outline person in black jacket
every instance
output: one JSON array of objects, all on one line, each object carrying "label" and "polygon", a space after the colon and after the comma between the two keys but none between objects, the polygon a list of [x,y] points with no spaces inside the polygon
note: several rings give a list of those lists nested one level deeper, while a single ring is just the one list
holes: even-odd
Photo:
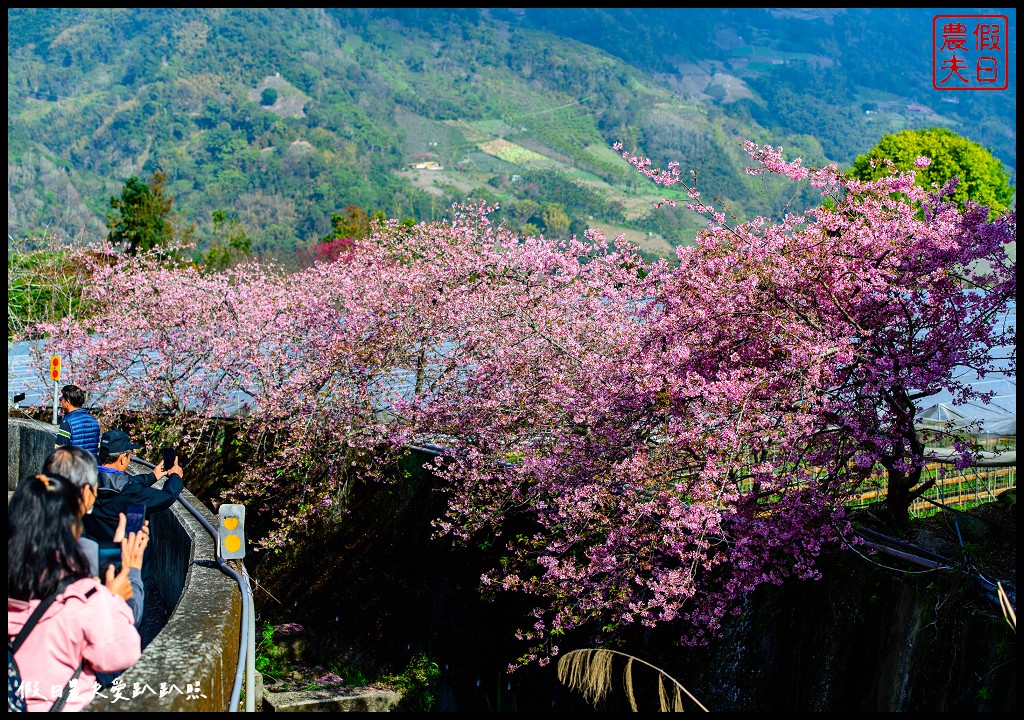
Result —
[{"label": "person in black jacket", "polygon": [[[126,513],[130,504],[143,504],[146,508],[146,515],[165,510],[172,506],[184,488],[183,473],[176,457],[173,468],[165,469],[162,461],[150,472],[132,475],[126,472],[131,460],[131,452],[142,446],[131,443],[129,436],[121,430],[111,429],[103,433],[100,445],[99,488],[92,512],[83,518],[86,533],[95,540],[112,541],[119,522],[119,513]],[[165,481],[162,488],[152,487],[159,480]],[[155,539],[150,529],[151,543]]]},{"label": "person in black jacket", "polygon": [[[43,474],[49,476],[61,476],[68,479],[80,492],[81,515],[86,516],[91,514],[98,494],[98,470],[96,456],[81,447],[67,446],[54,449],[43,463]],[[141,570],[143,554],[132,554],[133,561],[129,566],[129,577],[132,593],[125,599],[133,611],[136,627],[143,619],[145,591]],[[99,544],[83,531],[77,542],[89,559],[91,575],[100,577],[101,582],[105,582],[105,578],[101,576],[99,562]],[[148,521],[141,532],[145,537],[141,544],[142,552],[148,544]],[[124,538],[124,520],[120,518],[115,537]],[[115,594],[126,595],[119,588],[112,588]],[[129,537],[129,542],[136,542]]]}]

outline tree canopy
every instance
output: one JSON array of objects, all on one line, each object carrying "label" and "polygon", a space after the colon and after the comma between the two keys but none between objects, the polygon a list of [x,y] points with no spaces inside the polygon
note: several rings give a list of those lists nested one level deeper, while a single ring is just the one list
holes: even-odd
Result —
[{"label": "tree canopy", "polygon": [[[962,209],[968,200],[990,208],[993,217],[1006,209],[1014,197],[1015,191],[1001,162],[986,148],[946,128],[937,127],[923,130],[906,130],[893,134],[885,135],[871,151],[857,157],[849,172],[850,177],[862,180],[875,180],[891,172],[885,161],[889,160],[898,171],[916,171],[916,185],[930,191],[934,185],[941,187],[951,178],[956,177],[960,179],[951,197]],[[931,161],[927,165],[918,159],[923,157]]]},{"label": "tree canopy", "polygon": [[132,254],[168,246],[174,238],[174,230],[171,220],[173,198],[165,194],[166,174],[157,171],[146,183],[136,176],[129,177],[125,182],[120,197],[110,197],[111,211],[108,215],[109,243],[123,246],[128,254]]}]

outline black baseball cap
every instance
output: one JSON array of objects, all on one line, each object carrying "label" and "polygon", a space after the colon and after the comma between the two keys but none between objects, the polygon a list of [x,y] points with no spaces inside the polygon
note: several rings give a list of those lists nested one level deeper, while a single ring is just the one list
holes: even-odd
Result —
[{"label": "black baseball cap", "polygon": [[100,446],[101,452],[105,452],[110,455],[117,455],[141,448],[143,446],[131,443],[130,438],[125,432],[116,429],[112,429],[102,433]]}]

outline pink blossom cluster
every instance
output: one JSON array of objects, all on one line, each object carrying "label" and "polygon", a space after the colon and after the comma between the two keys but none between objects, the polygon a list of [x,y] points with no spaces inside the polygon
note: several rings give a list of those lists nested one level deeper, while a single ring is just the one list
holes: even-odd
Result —
[{"label": "pink blossom cluster", "polygon": [[[490,221],[488,206],[456,206],[450,220],[405,227],[391,220],[339,259],[292,273],[252,262],[215,274],[141,258],[94,259],[92,294],[104,304],[100,314],[44,328],[52,337],[41,352],[62,354],[84,385],[110,387],[109,412],[138,407],[171,414],[183,430],[198,418],[213,421],[233,397],[249,398],[240,420],[242,437],[255,451],[244,481],[228,495],[275,517],[276,529],[261,542],[275,548],[316,522],[342,522],[352,482],[384,478],[388,465],[412,444],[447,448],[431,465],[448,501],[436,531],[464,542],[486,540],[502,547],[502,560],[481,577],[483,592],[528,594],[537,606],[518,635],[530,645],[520,662],[545,662],[558,651],[552,640],[572,629],[672,623],[688,643],[707,640],[757,585],[815,576],[819,554],[850,535],[843,508],[878,465],[890,476],[887,509],[895,523],[905,518],[909,501],[929,487],[915,415],[923,398],[945,388],[965,401],[973,395],[955,369],[994,367],[993,348],[1013,344],[1013,331],[992,321],[1015,295],[1015,262],[1005,252],[1016,236],[1015,210],[990,223],[985,207],[959,211],[940,194],[930,198],[900,174],[867,183],[846,180],[834,167],[812,169],[782,159],[782,149],[746,145],[760,172],[820,186],[834,201],[775,221],[763,217],[727,227],[725,215],[698,201],[691,207],[712,221],[671,263],[648,261],[621,237],[611,241],[596,231],[570,241],[520,236]],[[677,164],[655,171],[648,160],[623,154],[639,172],[666,186],[681,182]]]}]

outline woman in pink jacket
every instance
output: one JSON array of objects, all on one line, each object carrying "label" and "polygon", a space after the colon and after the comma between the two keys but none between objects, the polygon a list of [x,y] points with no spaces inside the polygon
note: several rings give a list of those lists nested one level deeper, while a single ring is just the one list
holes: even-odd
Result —
[{"label": "woman in pink jacket", "polygon": [[[96,672],[118,673],[133,665],[141,655],[141,640],[134,624],[134,615],[124,599],[90,575],[88,561],[76,542],[81,533],[80,493],[69,481],[59,476],[36,475],[21,482],[8,503],[8,635],[17,636],[41,600],[56,592],[56,600],[48,607],[15,654],[28,711],[48,711],[72,681],[63,711],[78,711],[87,706],[96,694]],[[120,579],[129,584],[127,561],[118,575],[110,566],[106,583],[116,586]],[[77,680],[71,680],[81,665]]]}]

